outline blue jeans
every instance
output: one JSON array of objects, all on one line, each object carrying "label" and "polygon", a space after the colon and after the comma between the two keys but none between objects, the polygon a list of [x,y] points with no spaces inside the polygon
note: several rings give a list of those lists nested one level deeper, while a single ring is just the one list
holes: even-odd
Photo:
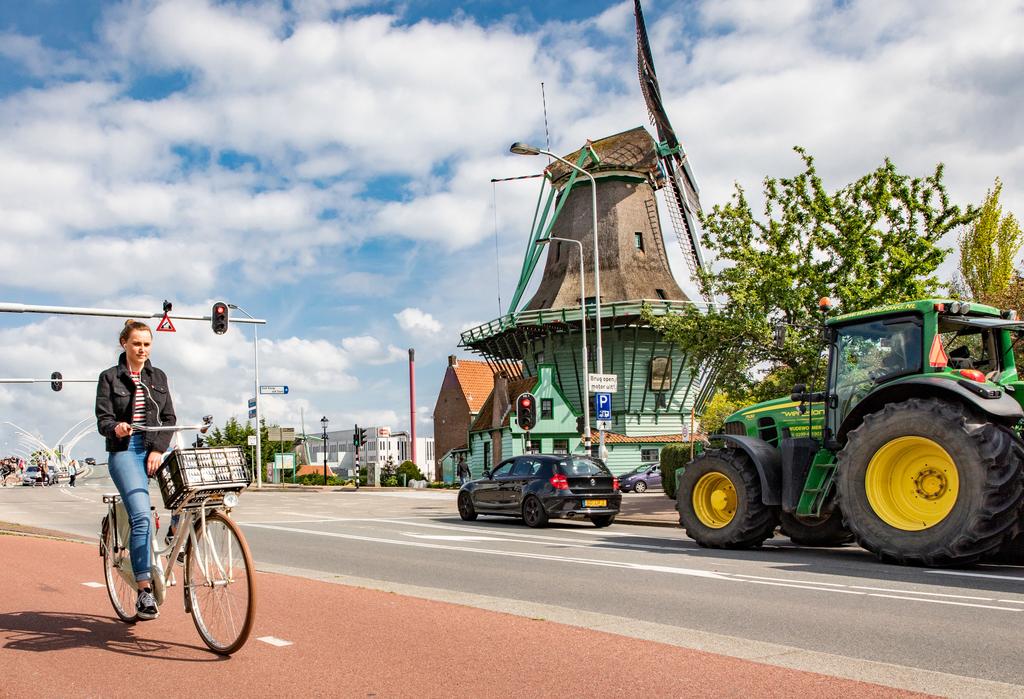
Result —
[{"label": "blue jeans", "polygon": [[148,476],[146,472],[146,460],[147,452],[142,434],[136,433],[131,436],[128,449],[122,452],[113,452],[108,454],[109,472],[127,511],[131,527],[129,546],[132,567],[136,581],[146,581],[151,579],[151,503],[148,487]]}]

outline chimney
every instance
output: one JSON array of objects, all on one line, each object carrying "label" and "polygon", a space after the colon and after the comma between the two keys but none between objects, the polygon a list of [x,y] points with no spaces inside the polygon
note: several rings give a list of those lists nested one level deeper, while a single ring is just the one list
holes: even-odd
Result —
[{"label": "chimney", "polygon": [[458,360],[456,355],[449,355],[448,360],[448,366],[453,368],[457,368],[458,364]]},{"label": "chimney", "polygon": [[495,375],[494,382],[492,405],[492,420],[491,424],[492,428],[498,428],[509,405],[508,388],[508,376],[503,372]]},{"label": "chimney", "polygon": [[409,384],[410,406],[410,428],[411,460],[413,463],[417,463],[416,425],[415,390],[415,350],[411,347],[408,351],[409,361]]}]

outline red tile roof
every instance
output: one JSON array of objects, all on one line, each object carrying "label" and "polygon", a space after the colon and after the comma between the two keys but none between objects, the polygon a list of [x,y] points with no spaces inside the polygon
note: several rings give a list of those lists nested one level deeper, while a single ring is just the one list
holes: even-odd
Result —
[{"label": "red tile roof", "polygon": [[[469,432],[473,432],[492,428],[493,396],[493,388],[480,410],[478,415],[469,428]],[[509,380],[508,385],[509,400],[513,400],[517,396],[534,388],[538,381],[537,377],[527,377]],[[503,418],[501,426],[508,426],[511,411],[507,411]]]},{"label": "red tile roof", "polygon": [[[605,431],[605,444],[656,443],[679,443],[688,441],[681,434],[638,436],[629,436]],[[592,433],[592,440],[597,441],[596,433]]]},{"label": "red tile roof", "polygon": [[459,359],[453,369],[460,386],[469,406],[470,412],[476,414],[480,412],[483,405],[493,389],[494,379],[491,367],[483,361]]}]

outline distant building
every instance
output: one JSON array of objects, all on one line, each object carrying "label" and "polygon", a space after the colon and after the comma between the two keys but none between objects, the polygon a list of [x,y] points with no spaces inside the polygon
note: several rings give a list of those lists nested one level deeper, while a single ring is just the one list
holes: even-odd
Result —
[{"label": "distant building", "polygon": [[[360,450],[360,466],[374,465],[380,467],[387,463],[389,459],[397,466],[411,457],[411,440],[409,434],[404,431],[392,432],[390,426],[366,426],[366,443]],[[346,476],[355,465],[355,448],[353,444],[354,430],[328,431],[327,450],[328,467]],[[433,480],[435,471],[435,452],[434,437],[417,437],[417,465],[428,480]],[[309,435],[309,449],[312,465],[323,464],[323,440],[316,439],[314,435]]]}]

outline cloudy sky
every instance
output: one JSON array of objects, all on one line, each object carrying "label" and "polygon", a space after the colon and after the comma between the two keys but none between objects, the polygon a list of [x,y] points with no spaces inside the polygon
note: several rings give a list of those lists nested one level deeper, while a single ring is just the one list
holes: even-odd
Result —
[{"label": "cloudy sky", "polygon": [[[0,302],[158,310],[166,298],[182,313],[207,313],[215,299],[235,303],[268,322],[260,331],[261,381],[291,386],[289,396],[264,398],[268,420],[313,429],[324,414],[339,428],[357,422],[408,428],[407,347],[418,350],[418,430],[429,435],[436,391],[462,328],[494,318],[514,291],[538,187],[536,180],[492,186],[490,178],[536,173],[544,162],[506,154],[511,141],[545,141],[541,86],[544,82],[552,147],[565,153],[592,139],[648,123],[636,78],[632,2],[570,0],[560,3],[489,0],[256,0],[219,3],[212,0],[35,0],[0,3]],[[801,166],[791,146],[806,146],[831,186],[846,184],[891,157],[903,171],[922,176],[942,160],[954,199],[979,203],[996,176],[1003,178],[1005,207],[1023,215],[1024,12],[1020,2],[808,0],[647,0],[645,6],[654,55],[670,116],[691,157],[706,208],[727,199],[735,181],[755,191],[766,174],[786,176]],[[226,336],[214,336],[206,324],[181,321],[175,334],[157,333],[152,359],[171,374],[180,416],[244,417],[252,383],[252,326],[234,325]],[[119,320],[0,313],[0,376],[91,378],[116,360]],[[92,411],[93,386],[73,384],[57,395],[42,385],[0,384],[0,420],[10,420],[52,441]],[[14,450],[13,432],[1,425],[0,444]],[[99,451],[101,442],[85,440],[84,452]]]}]

